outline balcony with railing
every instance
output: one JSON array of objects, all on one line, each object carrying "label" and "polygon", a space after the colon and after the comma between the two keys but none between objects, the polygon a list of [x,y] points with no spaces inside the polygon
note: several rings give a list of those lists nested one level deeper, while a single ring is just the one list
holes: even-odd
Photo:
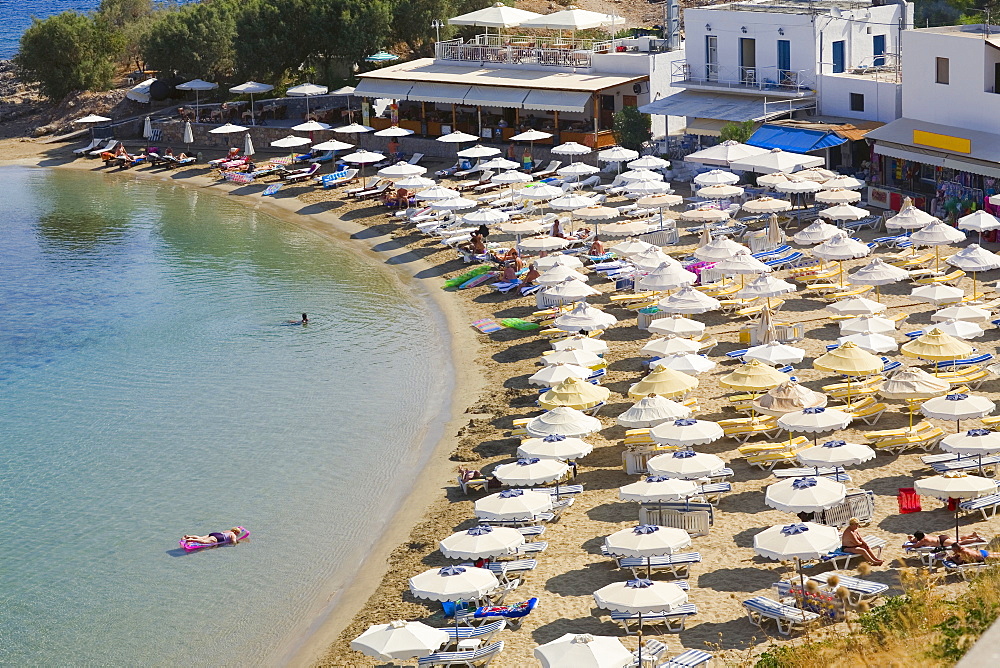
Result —
[{"label": "balcony with railing", "polygon": [[810,70],[788,70],[775,67],[746,67],[740,66],[728,67],[710,64],[693,65],[685,61],[678,61],[672,64],[671,83],[676,87],[717,92],[728,91],[735,93],[759,93],[775,98],[795,98],[814,96],[814,73]]},{"label": "balcony with railing", "polygon": [[592,67],[594,54],[637,54],[666,50],[666,41],[646,37],[599,40],[577,38],[569,36],[557,37],[481,34],[466,41],[460,38],[435,43],[435,58],[439,60],[486,64],[507,64],[578,69],[588,69]]}]

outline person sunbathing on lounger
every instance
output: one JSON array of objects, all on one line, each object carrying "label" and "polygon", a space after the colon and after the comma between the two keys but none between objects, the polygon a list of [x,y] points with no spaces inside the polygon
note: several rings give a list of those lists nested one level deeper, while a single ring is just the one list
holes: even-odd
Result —
[{"label": "person sunbathing on lounger", "polygon": [[595,238],[588,251],[588,255],[595,256],[600,256],[604,255],[605,251],[603,244],[599,239]]},{"label": "person sunbathing on lounger", "polygon": [[466,252],[472,253],[476,255],[483,255],[487,253],[484,238],[477,230],[471,234],[470,242],[459,244],[457,248]]},{"label": "person sunbathing on lounger", "polygon": [[514,281],[517,277],[517,270],[514,264],[509,262],[505,264],[502,274],[502,281]]},{"label": "person sunbathing on lounger", "polygon": [[239,536],[241,532],[241,527],[234,527],[226,531],[210,533],[204,536],[190,535],[184,535],[183,540],[187,542],[207,545],[224,544],[237,544],[239,541]]},{"label": "person sunbathing on lounger", "polygon": [[951,548],[950,559],[956,563],[960,564],[983,563],[988,559],[996,559],[1000,558],[1000,554],[988,552],[987,550],[978,550],[966,547],[958,543],[952,543]]},{"label": "person sunbathing on lounger", "polygon": [[877,566],[884,564],[883,560],[877,558],[870,547],[862,537],[860,531],[860,521],[856,518],[851,518],[848,526],[842,535],[842,549],[846,552],[863,556],[867,562]]},{"label": "person sunbathing on lounger", "polygon": [[527,273],[523,276],[523,285],[531,285],[541,274],[538,270],[536,264],[533,263],[530,267]]},{"label": "person sunbathing on lounger", "polygon": [[[915,531],[913,535],[908,535],[908,540],[906,546],[911,548],[924,547],[946,548],[952,546],[956,541],[948,535],[942,534],[935,537],[930,537],[921,531]],[[968,535],[960,537],[958,543],[963,544],[980,543],[986,541],[976,531]]]}]

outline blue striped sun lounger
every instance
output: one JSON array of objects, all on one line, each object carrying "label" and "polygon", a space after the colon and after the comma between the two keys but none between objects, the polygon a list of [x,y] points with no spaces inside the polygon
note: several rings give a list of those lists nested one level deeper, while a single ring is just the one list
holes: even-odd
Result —
[{"label": "blue striped sun lounger", "polygon": [[751,622],[762,628],[765,622],[772,620],[776,622],[779,634],[790,635],[793,631],[804,630],[820,620],[820,615],[784,604],[764,596],[758,596],[744,601],[743,605]]},{"label": "blue striped sun lounger", "polygon": [[[658,612],[646,613],[641,616],[642,625],[664,625],[668,633],[677,633],[684,630],[687,618],[697,614],[697,605],[688,603],[678,606],[668,612]],[[630,623],[640,621],[640,615],[629,613],[611,612],[611,620],[621,624],[627,634],[632,634]]]},{"label": "blue striped sun lounger", "polygon": [[704,651],[694,649],[690,649],[658,665],[661,668],[697,668],[711,661],[714,655]]},{"label": "blue striped sun lounger", "polygon": [[871,601],[889,590],[889,585],[856,578],[838,573],[830,572],[825,572],[810,576],[809,579],[825,585],[830,577],[836,575],[839,580],[838,587],[841,586],[845,587],[851,595],[850,602],[855,605],[862,601]]}]

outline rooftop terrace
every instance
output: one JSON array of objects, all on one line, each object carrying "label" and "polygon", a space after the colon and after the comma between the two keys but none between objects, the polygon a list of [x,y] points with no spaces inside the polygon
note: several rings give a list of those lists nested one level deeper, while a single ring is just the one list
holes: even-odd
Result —
[{"label": "rooftop terrace", "polygon": [[804,1],[790,0],[762,0],[755,2],[734,2],[696,8],[710,10],[794,14],[811,14],[826,13],[833,9],[846,10],[853,10],[869,8],[874,5],[869,1],[830,0]]}]

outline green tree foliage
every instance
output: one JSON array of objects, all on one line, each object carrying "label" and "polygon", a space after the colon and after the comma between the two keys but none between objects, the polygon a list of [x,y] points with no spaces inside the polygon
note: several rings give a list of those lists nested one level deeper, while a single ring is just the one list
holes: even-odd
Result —
[{"label": "green tree foliage", "polygon": [[21,77],[39,83],[42,93],[53,99],[60,99],[74,90],[105,90],[111,86],[115,70],[115,60],[122,49],[120,37],[90,17],[73,12],[65,12],[42,20],[35,19],[20,40],[20,49],[14,61]]},{"label": "green tree foliage", "polygon": [[185,5],[175,11],[164,12],[157,15],[142,43],[142,54],[145,60],[152,68],[165,72],[176,71],[184,76],[201,77],[210,80],[221,78],[231,73],[235,62],[236,18],[240,6],[233,0],[216,0],[210,3]]},{"label": "green tree foliage", "polygon": [[97,18],[112,27],[119,29],[125,29],[153,14],[153,0],[102,0],[97,11]]},{"label": "green tree foliage", "polygon": [[651,138],[651,120],[649,115],[639,112],[638,107],[626,106],[620,111],[615,113],[613,117],[613,132],[616,142],[623,147],[638,151],[641,146]]},{"label": "green tree foliage", "polygon": [[730,140],[745,144],[753,134],[756,128],[755,122],[751,120],[739,123],[728,123],[721,128],[720,133],[720,139],[724,141]]}]

